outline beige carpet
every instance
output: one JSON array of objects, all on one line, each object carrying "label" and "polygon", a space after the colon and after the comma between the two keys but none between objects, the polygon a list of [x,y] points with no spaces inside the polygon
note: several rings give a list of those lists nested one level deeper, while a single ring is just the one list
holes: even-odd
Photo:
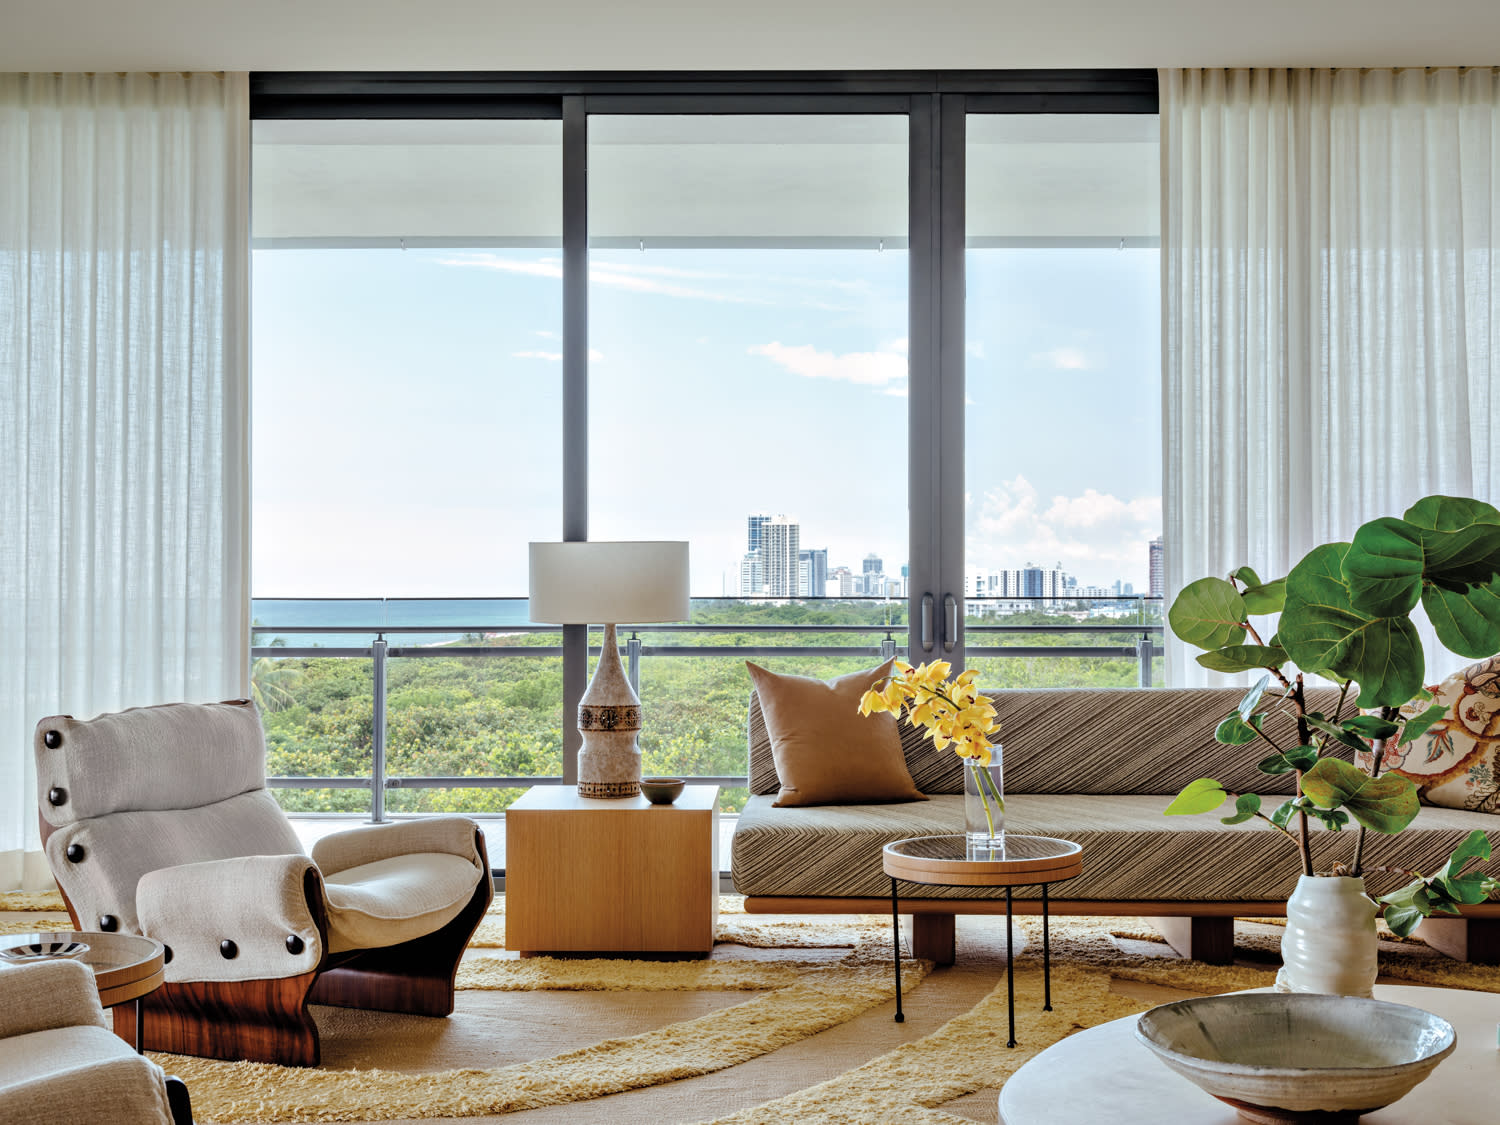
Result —
[{"label": "beige carpet", "polygon": [[[458,1010],[446,1021],[315,1006],[324,1044],[324,1067],[302,1070],[156,1056],[189,1082],[199,1122],[346,1121],[412,1122],[446,1116],[517,1125],[598,1121],[616,1125],[804,1122],[994,1122],[999,1085],[1026,1059],[1073,1031],[1182,996],[1264,985],[1274,976],[1280,932],[1274,924],[1237,923],[1237,964],[1219,969],[1180,960],[1138,919],[1058,919],[1054,921],[1054,1013],[1040,1012],[1039,920],[1018,919],[1017,1016],[1020,1047],[1005,1048],[1004,919],[959,919],[960,963],[922,977],[924,966],[907,963],[906,1024],[893,1023],[888,920],[876,917],[772,918],[742,914],[737,898],[724,898],[716,952],[706,961],[520,960],[503,952],[504,900],[488,917],[461,971]],[[1381,947],[1384,979],[1500,991],[1500,968],[1459,965],[1416,942]],[[3,920],[42,929],[39,916]]]},{"label": "beige carpet", "polygon": [[[505,958],[477,951],[464,963],[458,1012],[444,1021],[317,1008],[326,1062],[314,1071],[158,1057],[189,1082],[201,1122],[412,1121],[450,1116],[518,1124],[607,1120],[612,1125],[677,1122],[994,1122],[997,1089],[1017,1066],[1066,1034],[1184,995],[1267,985],[1275,974],[1277,930],[1246,923],[1237,928],[1238,964],[1220,969],[1179,960],[1136,919],[1061,919],[1054,921],[1054,1013],[1040,1012],[1039,920],[1018,919],[1018,1048],[1004,1047],[1003,919],[960,919],[960,963],[922,979],[915,963],[906,970],[908,1023],[894,1025],[887,928],[873,918],[767,919],[727,917],[720,938],[736,933],[750,944],[722,944],[706,962],[647,962]],[[1500,991],[1500,970],[1459,965],[1422,946],[1384,947],[1381,961],[1389,979]],[[503,928],[503,908],[486,922]]]}]

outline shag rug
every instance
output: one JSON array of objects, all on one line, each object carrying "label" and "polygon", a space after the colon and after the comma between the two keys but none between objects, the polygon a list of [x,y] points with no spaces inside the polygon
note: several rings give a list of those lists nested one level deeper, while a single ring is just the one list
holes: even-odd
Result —
[{"label": "shag rug", "polygon": [[[872,916],[851,922],[755,920],[726,898],[718,940],[757,948],[849,947],[838,960],[754,959],[651,961],[535,958],[520,960],[471,955],[459,970],[459,988],[523,990],[743,990],[757,994],[740,1003],[654,1030],[508,1066],[411,1074],[388,1069],[350,1070],[288,1068],[156,1054],[156,1061],[188,1082],[199,1122],[353,1121],[488,1116],[572,1103],[720,1071],[825,1031],[893,999],[889,922]],[[1018,1048],[1004,1049],[1006,999],[1003,976],[990,996],[937,1031],[819,1084],[717,1120],[717,1125],[881,1121],[959,1125],[969,1120],[938,1108],[965,1094],[998,1088],[1026,1060],[1074,1031],[1144,1010],[1150,1004],[1110,990],[1112,979],[1142,981],[1202,994],[1270,985],[1279,962],[1278,935],[1237,927],[1237,965],[1216,967],[1178,959],[1159,945],[1151,952],[1129,949],[1132,942],[1161,940],[1139,919],[1057,918],[1052,923],[1054,1012],[1041,1013],[1040,920],[1016,920],[1027,946],[1016,962]],[[1500,992],[1500,968],[1459,964],[1417,945],[1382,949],[1382,973],[1404,981]],[[503,945],[503,902],[483,922],[474,944],[481,949]],[[926,962],[903,959],[903,988],[916,990],[931,967]]]}]

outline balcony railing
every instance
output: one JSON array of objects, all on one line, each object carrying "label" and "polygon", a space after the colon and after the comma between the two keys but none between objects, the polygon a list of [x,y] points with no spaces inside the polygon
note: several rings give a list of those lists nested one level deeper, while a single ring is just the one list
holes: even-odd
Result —
[{"label": "balcony railing", "polygon": [[[444,611],[412,617],[411,610],[440,603],[423,602],[304,603],[258,602],[254,608],[302,620],[256,620],[252,630],[258,642],[275,637],[275,644],[256,643],[252,649],[258,672],[273,660],[336,658],[370,660],[369,773],[269,776],[270,787],[291,790],[369,790],[369,817],[378,823],[388,819],[386,794],[400,790],[509,789],[564,782],[560,775],[391,775],[387,755],[390,713],[389,676],[391,660],[469,658],[485,660],[562,658],[561,644],[473,643],[487,636],[514,638],[559,636],[559,627],[511,621],[457,621],[451,612],[462,602],[439,605]],[[751,622],[621,626],[629,635],[619,649],[632,685],[640,692],[643,661],[661,658],[754,658],[798,657],[880,659],[906,655],[905,604],[874,599],[798,599],[799,606],[884,607],[888,621],[831,623]],[[1012,660],[1084,660],[1131,661],[1137,686],[1152,686],[1160,648],[1159,600],[1140,598],[1108,599],[1110,605],[1131,605],[1130,619],[992,623],[993,618],[975,614],[966,625],[965,661]],[[1006,644],[1006,638],[1112,638],[1113,644]],[[767,643],[777,637],[797,639],[818,637],[871,638],[867,644]],[[748,783],[745,774],[692,775],[696,781],[743,787]],[[756,599],[712,599],[711,607],[787,604]],[[1013,609],[1017,601],[993,602],[970,600],[969,613],[995,606]],[[681,643],[694,636],[733,637],[743,643]],[[524,600],[466,604],[507,604],[509,618],[524,612]],[[1052,599],[1066,607],[1080,599]],[[1034,608],[1045,600],[1028,598],[1025,604]],[[601,649],[592,643],[588,654],[595,657]],[[295,643],[316,636],[318,644]],[[326,618],[317,608],[330,607]],[[355,620],[349,612],[363,608]]]}]

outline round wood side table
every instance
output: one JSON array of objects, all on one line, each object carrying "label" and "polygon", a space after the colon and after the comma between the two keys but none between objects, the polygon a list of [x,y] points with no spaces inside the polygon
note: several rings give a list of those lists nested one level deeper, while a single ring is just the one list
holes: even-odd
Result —
[{"label": "round wood side table", "polygon": [[141,998],[159,987],[164,981],[165,945],[153,939],[135,934],[87,931],[83,932],[47,932],[13,936],[0,941],[0,948],[39,942],[81,942],[89,946],[86,953],[73,959],[85,964],[94,972],[101,1005],[105,1009],[129,1002],[134,1004],[135,1024],[135,1047],[138,1053],[142,1050],[143,1021]]},{"label": "round wood side table", "polygon": [[1044,1010],[1051,1011],[1048,894],[1050,884],[1077,877],[1082,871],[1082,846],[1072,841],[1042,836],[1006,834],[1002,848],[971,849],[964,834],[918,837],[887,844],[882,851],[882,866],[891,883],[896,995],[895,1022],[904,1022],[900,975],[899,880],[924,885],[959,887],[1004,887],[1006,906],[1006,969],[1009,1009],[1008,1047],[1015,1047],[1014,976],[1012,896],[1013,887],[1040,885],[1043,928]]}]

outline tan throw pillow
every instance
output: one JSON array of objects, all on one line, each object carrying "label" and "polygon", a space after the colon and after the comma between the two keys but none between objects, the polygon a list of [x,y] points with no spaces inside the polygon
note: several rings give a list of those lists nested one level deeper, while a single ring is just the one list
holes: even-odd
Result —
[{"label": "tan throw pillow", "polygon": [[[1421,798],[1431,805],[1500,814],[1500,655],[1469,666],[1432,688],[1433,700],[1405,706],[1402,712],[1412,716],[1433,705],[1447,707],[1447,714],[1408,744],[1386,748],[1381,769],[1400,773],[1417,785]],[[1360,754],[1355,757],[1364,768],[1369,769],[1369,755]]]},{"label": "tan throw pillow", "polygon": [[895,717],[887,712],[863,718],[858,712],[859,699],[873,684],[890,673],[893,661],[826,682],[809,677],[777,674],[747,661],[747,666],[760,701],[781,788],[774,807],[802,807],[818,805],[884,803],[928,799],[917,789],[905,762]]}]

